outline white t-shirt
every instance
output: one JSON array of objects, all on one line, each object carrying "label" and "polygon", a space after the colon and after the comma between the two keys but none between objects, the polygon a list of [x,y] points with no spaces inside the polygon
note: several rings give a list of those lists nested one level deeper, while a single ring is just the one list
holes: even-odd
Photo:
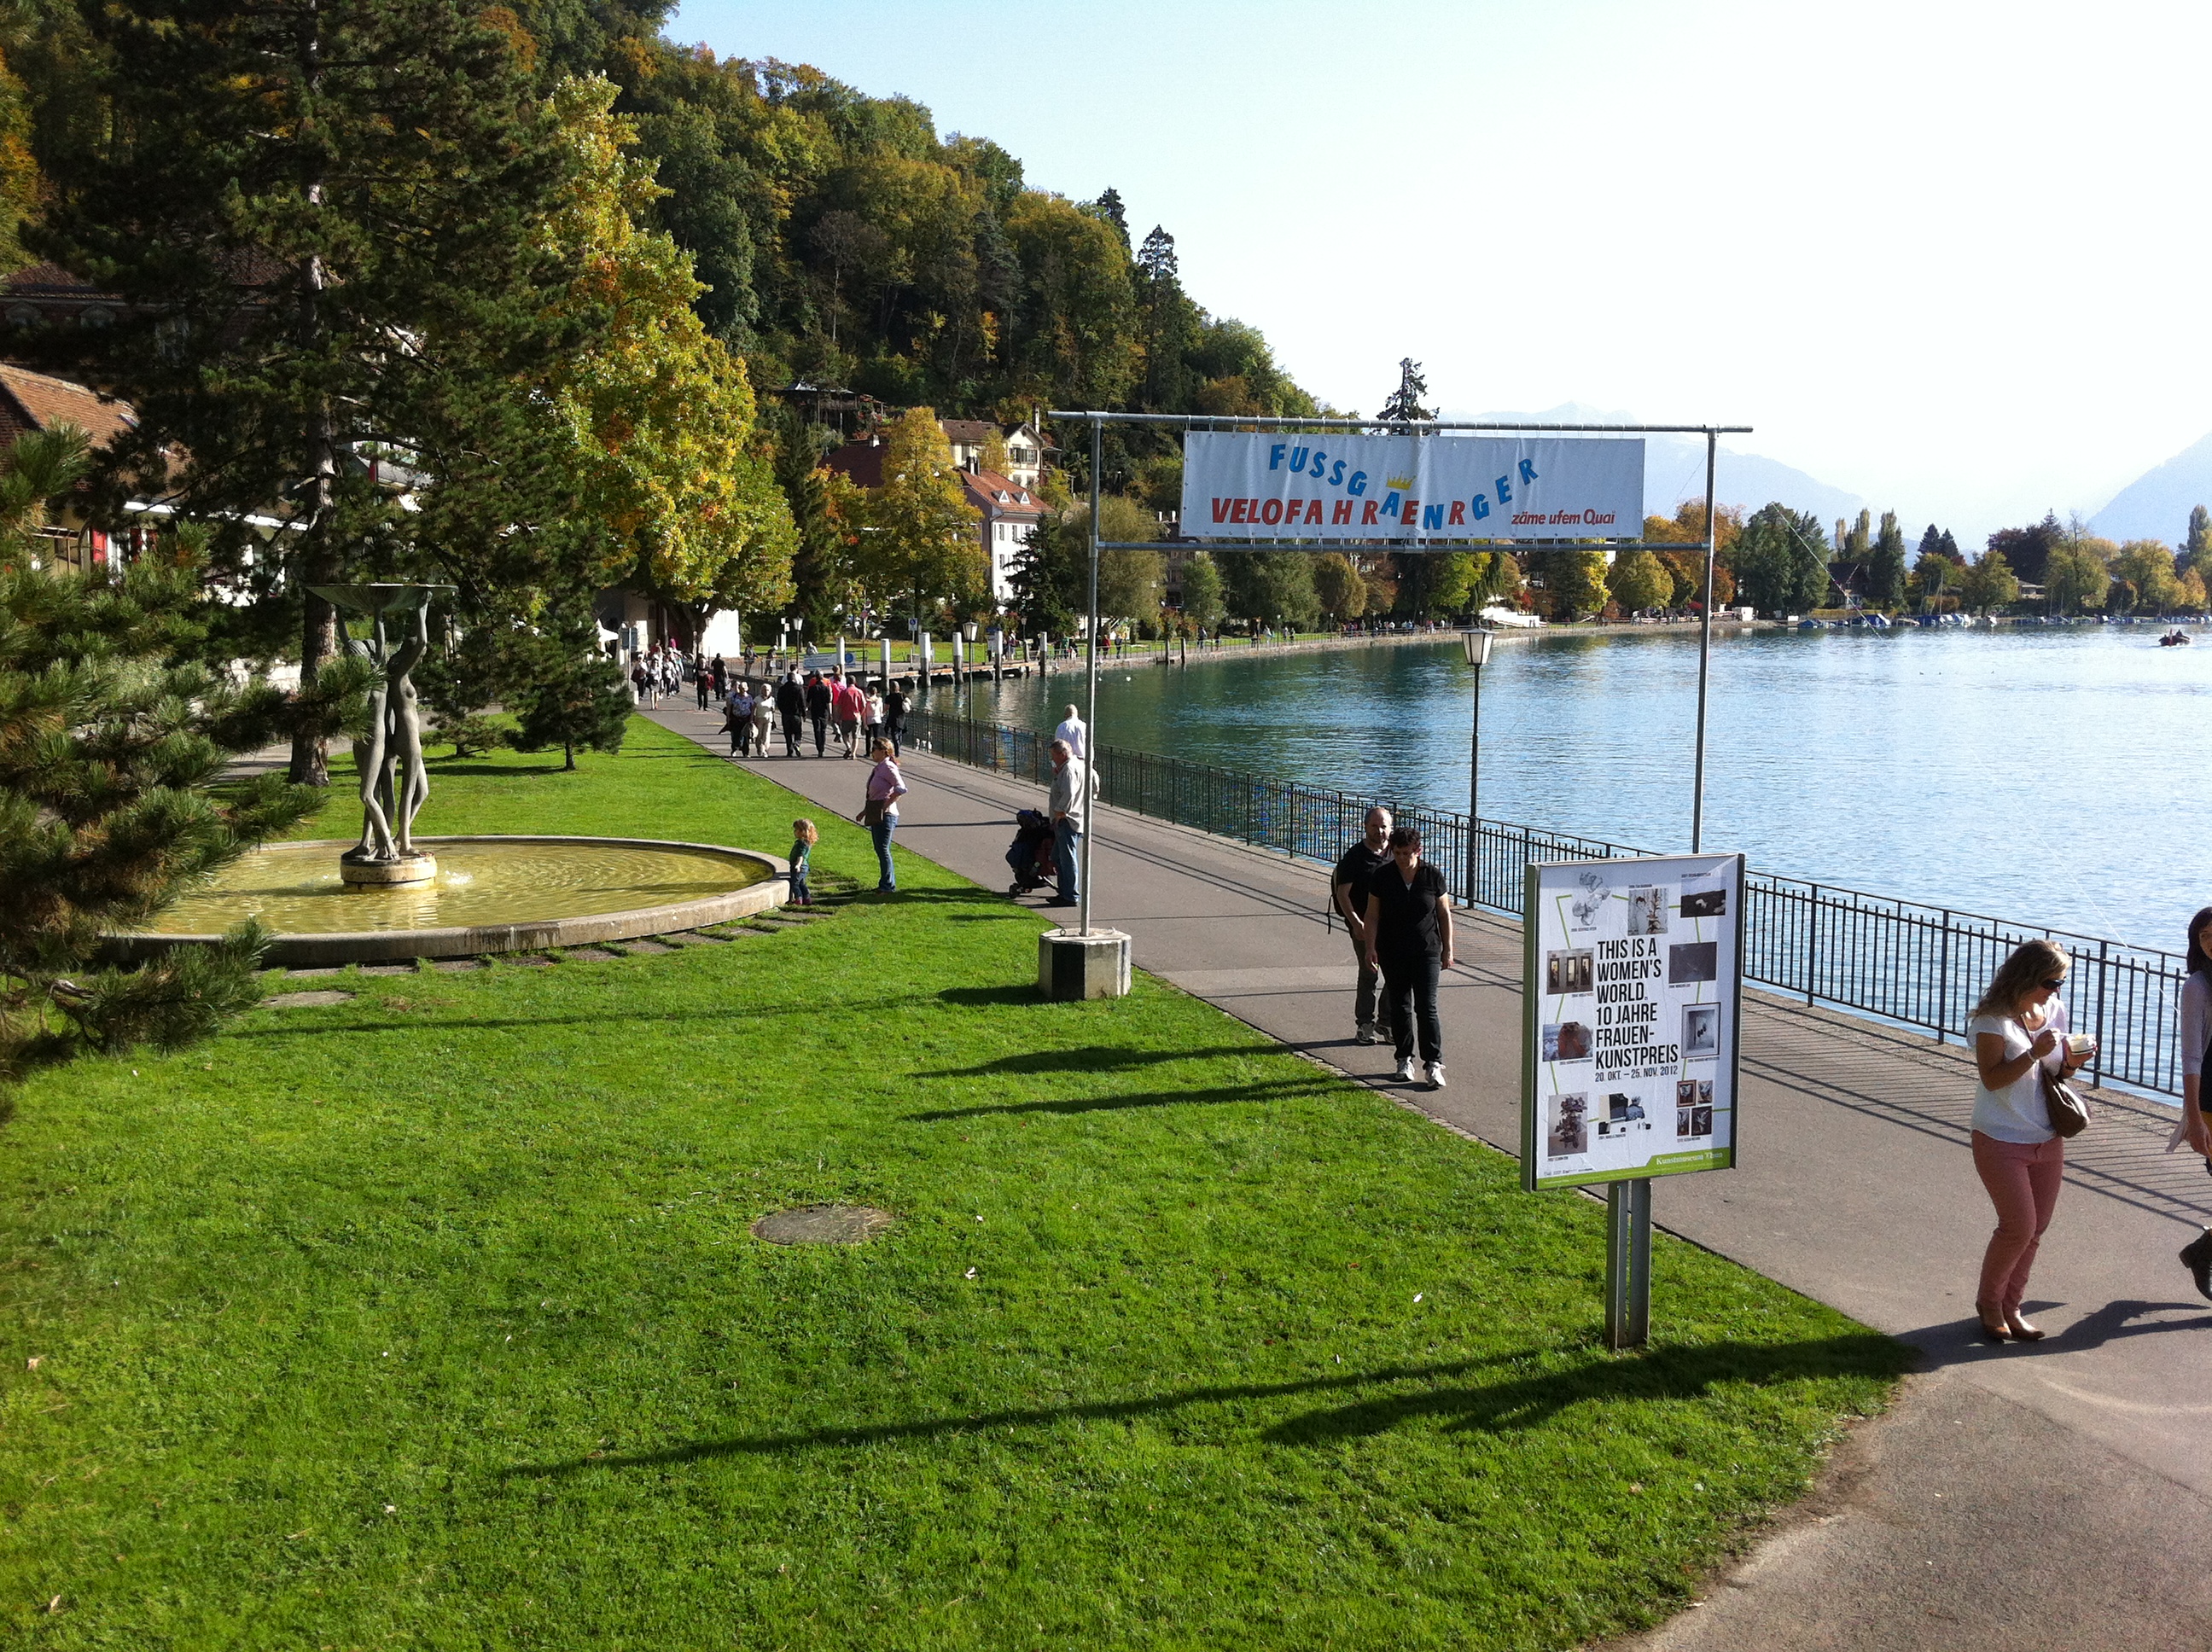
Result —
[{"label": "white t-shirt", "polygon": [[1071,717],[1062,721],[1055,729],[1054,738],[1067,743],[1073,756],[1079,759],[1087,759],[1087,727],[1079,718]]},{"label": "white t-shirt", "polygon": [[[2002,1142],[2033,1145],[2051,1139],[2056,1133],[2050,1127],[2039,1073],[2033,1065],[2008,1088],[1994,1091],[1978,1083],[1972,1122],[1972,1129]],[[2026,1054],[2045,1029],[2057,1035],[2057,1045],[2039,1064],[2057,1071],[2064,1063],[2069,1021],[2065,1005],[2055,997],[2047,1004],[2045,1023],[2031,1034],[2015,1018],[1990,1015],[1977,1016],[1969,1022],[1969,1035],[1994,1034],[2004,1038],[2003,1058],[2008,1061]]]}]

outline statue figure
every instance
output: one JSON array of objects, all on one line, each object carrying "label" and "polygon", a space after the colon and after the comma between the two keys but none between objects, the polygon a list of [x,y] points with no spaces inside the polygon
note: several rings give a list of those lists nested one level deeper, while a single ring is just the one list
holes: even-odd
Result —
[{"label": "statue figure", "polygon": [[371,640],[349,639],[349,652],[370,661],[377,669],[368,694],[368,719],[363,736],[352,743],[363,813],[363,823],[359,844],[344,859],[359,863],[386,865],[398,859],[386,805],[390,796],[390,744],[387,712],[390,692],[386,642],[382,614],[373,615]]},{"label": "statue figure", "polygon": [[[375,671],[368,692],[368,718],[362,736],[353,742],[364,819],[358,843],[341,857],[341,874],[349,884],[396,884],[425,881],[436,876],[435,859],[414,847],[411,826],[428,793],[418,696],[410,673],[426,653],[429,644],[428,607],[434,594],[450,586],[392,585],[314,586],[315,592],[343,610],[368,615],[372,635],[346,641],[349,652],[370,662]],[[406,624],[404,640],[395,640],[387,624]],[[411,610],[411,623],[386,619],[404,610]]]},{"label": "statue figure", "polygon": [[428,794],[428,787],[422,749],[422,724],[417,693],[410,673],[427,651],[428,644],[428,592],[413,615],[412,635],[393,656],[387,671],[386,713],[391,726],[389,745],[399,768],[398,794],[392,814],[397,851],[401,857],[413,855],[411,825]]}]

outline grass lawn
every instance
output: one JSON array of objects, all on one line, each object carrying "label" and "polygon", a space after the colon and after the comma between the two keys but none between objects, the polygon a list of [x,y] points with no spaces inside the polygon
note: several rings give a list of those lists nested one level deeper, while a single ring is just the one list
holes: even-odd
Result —
[{"label": "grass lawn", "polygon": [[[1033,997],[1036,919],[910,858],[897,902],[858,898],[810,926],[653,957],[336,981],[353,1002],[255,1013],[185,1055],[83,1062],[27,1084],[0,1136],[0,1624],[34,1648],[1431,1648],[1563,1646],[1663,1616],[1759,1515],[1801,1490],[1843,1418],[1881,1405],[1905,1356],[1890,1341],[1697,1248],[1659,1237],[1660,1340],[1635,1357],[1600,1346],[1602,1212],[1577,1197],[1520,1193],[1510,1163],[1281,1051],[1209,1006],[1146,978],[1123,1002],[1046,1005]],[[641,721],[621,756],[438,762],[424,831],[584,831],[787,847],[792,796]],[[762,1213],[826,1200],[881,1205],[899,1224],[866,1247],[780,1248],[750,1236]],[[819,870],[873,881],[865,834],[823,818]],[[350,835],[343,799],[307,835]]]}]

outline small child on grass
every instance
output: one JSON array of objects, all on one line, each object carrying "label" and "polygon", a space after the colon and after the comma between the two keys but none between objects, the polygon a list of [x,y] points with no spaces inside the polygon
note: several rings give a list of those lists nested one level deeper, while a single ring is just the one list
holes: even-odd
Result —
[{"label": "small child on grass", "polygon": [[789,856],[790,904],[808,908],[812,904],[809,885],[811,849],[819,838],[817,829],[811,819],[801,817],[793,823],[794,839]]}]

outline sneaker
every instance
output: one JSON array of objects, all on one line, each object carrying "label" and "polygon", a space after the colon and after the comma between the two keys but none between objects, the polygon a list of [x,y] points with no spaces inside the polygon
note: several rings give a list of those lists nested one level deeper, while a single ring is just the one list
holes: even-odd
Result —
[{"label": "sneaker", "polygon": [[1395,1076],[1400,1082],[1409,1083],[1413,1082],[1415,1064],[1414,1058],[1410,1054],[1399,1060]]},{"label": "sneaker", "polygon": [[1427,1087],[1431,1090],[1440,1090],[1446,1087],[1446,1082],[1443,1065],[1440,1062],[1431,1062],[1427,1068]]},{"label": "sneaker", "polygon": [[2201,1295],[2212,1300],[2212,1228],[2208,1228],[2200,1236],[2179,1252],[2179,1259],[2189,1270]]},{"label": "sneaker", "polygon": [[1363,1046],[1372,1046],[1379,1042],[1373,1022],[1362,1022],[1358,1023],[1354,1042]]}]

